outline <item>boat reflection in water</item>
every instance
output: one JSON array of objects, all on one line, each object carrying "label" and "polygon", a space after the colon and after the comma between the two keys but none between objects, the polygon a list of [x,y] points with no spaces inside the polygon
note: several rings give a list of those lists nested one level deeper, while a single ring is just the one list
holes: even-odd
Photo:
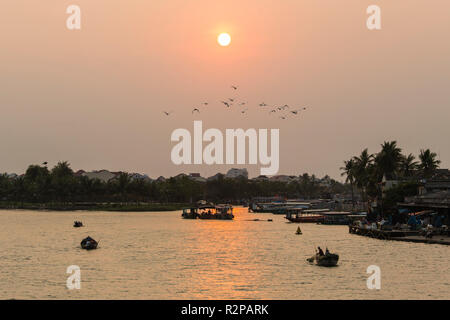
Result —
[{"label": "boat reflection in water", "polygon": [[193,219],[216,220],[231,220],[234,218],[233,211],[233,207],[230,205],[219,205],[207,204],[203,204],[195,207],[187,208],[183,209],[182,217],[185,219]]}]

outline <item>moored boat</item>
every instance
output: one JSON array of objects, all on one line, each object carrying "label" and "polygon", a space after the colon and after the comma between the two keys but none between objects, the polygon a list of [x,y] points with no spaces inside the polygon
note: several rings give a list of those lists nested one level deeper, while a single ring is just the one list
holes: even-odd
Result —
[{"label": "moored boat", "polygon": [[98,244],[98,242],[89,236],[87,237],[81,241],[81,248],[87,250],[92,250],[97,248]]},{"label": "moored boat", "polygon": [[184,208],[182,214],[182,218],[187,219],[197,219],[198,217],[198,208]]},{"label": "moored boat", "polygon": [[202,205],[195,207],[183,209],[182,217],[185,219],[191,219],[214,220],[231,220],[234,218],[233,211],[233,207],[230,205],[214,205],[211,204],[207,205]]},{"label": "moored boat", "polygon": [[311,210],[308,210],[304,211],[301,209],[288,209],[285,218],[291,222],[296,223],[318,223],[323,221],[323,215],[313,212],[306,212]]},{"label": "moored boat", "polygon": [[199,219],[208,219],[227,220],[231,220],[234,218],[233,211],[233,207],[230,205],[217,205],[212,208],[212,210],[210,209],[199,214]]}]

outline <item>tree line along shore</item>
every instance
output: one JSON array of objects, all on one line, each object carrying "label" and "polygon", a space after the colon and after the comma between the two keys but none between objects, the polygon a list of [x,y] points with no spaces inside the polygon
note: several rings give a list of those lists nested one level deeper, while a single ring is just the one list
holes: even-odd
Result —
[{"label": "tree line along shore", "polygon": [[[175,177],[154,180],[133,178],[132,174],[121,172],[113,179],[105,181],[75,174],[68,162],[60,162],[50,169],[45,164],[29,166],[23,175],[12,177],[6,174],[0,174],[0,208],[6,209],[85,210],[130,211],[161,211],[178,210],[200,200],[205,200],[217,203],[231,203],[236,204],[245,203],[256,197],[281,197],[295,199],[330,199],[337,195],[351,195],[352,203],[381,200],[381,212],[396,214],[396,204],[403,201],[405,197],[416,195],[421,180],[431,177],[438,168],[440,163],[436,154],[428,149],[421,150],[417,161],[413,154],[404,155],[396,141],[383,142],[378,153],[370,154],[367,149],[346,161],[341,169],[346,181],[342,183],[327,176],[321,179],[307,173],[297,176],[290,176],[286,181],[275,181],[262,176],[252,179],[241,176],[230,178],[218,173],[214,179],[199,181],[183,174]],[[388,190],[383,189],[383,181],[396,180],[401,182]]]},{"label": "tree line along shore", "polygon": [[178,210],[200,200],[206,200],[211,202],[241,204],[255,197],[266,197],[277,196],[289,198],[328,198],[334,194],[350,192],[348,184],[341,183],[326,176],[327,184],[325,185],[314,175],[305,174],[298,176],[290,176],[289,181],[272,181],[265,177],[251,179],[241,176],[230,178],[218,173],[212,180],[199,181],[190,176],[182,174],[171,178],[154,180],[133,178],[132,174],[121,172],[113,179],[105,181],[75,174],[68,162],[60,162],[50,169],[45,165],[30,165],[23,175],[12,177],[5,174],[0,175],[0,208],[17,209],[78,210],[137,211],[159,211]]}]

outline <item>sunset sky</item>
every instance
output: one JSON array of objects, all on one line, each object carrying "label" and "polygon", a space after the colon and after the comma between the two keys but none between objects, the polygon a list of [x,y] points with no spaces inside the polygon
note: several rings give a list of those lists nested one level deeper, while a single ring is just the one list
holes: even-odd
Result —
[{"label": "sunset sky", "polygon": [[[206,177],[238,166],[175,166],[169,158],[173,144],[169,138],[174,129],[185,128],[192,131],[194,120],[203,120],[203,128],[280,128],[280,174],[314,173],[320,176],[327,174],[340,179],[341,163],[368,146],[370,152],[377,152],[384,140],[396,140],[406,153],[418,154],[421,148],[429,148],[438,153],[443,168],[450,167],[450,43],[448,39],[450,2],[446,0],[345,0],[341,1],[323,0],[232,0],[226,1],[188,0],[83,0],[57,1],[3,0],[0,12],[0,171],[23,173],[29,164],[47,161],[52,166],[59,160],[68,160],[74,169],[103,169],[145,173],[152,177],[176,175],[181,172],[199,172]],[[300,115],[284,120],[257,105],[263,101],[270,106],[288,104],[294,108],[309,107]],[[380,5],[382,12],[382,30],[370,32],[366,26],[366,8],[372,4]],[[71,3],[81,7],[81,30],[68,30],[66,9]],[[219,101],[234,98],[248,103],[248,113],[241,114],[241,106],[227,110]],[[231,35],[231,44],[225,47],[218,45],[217,38],[222,31]],[[259,175],[259,166],[247,166],[251,176]],[[192,108],[200,108],[201,114],[191,114]],[[164,111],[174,111],[168,118]],[[239,85],[237,92],[230,85]]]}]

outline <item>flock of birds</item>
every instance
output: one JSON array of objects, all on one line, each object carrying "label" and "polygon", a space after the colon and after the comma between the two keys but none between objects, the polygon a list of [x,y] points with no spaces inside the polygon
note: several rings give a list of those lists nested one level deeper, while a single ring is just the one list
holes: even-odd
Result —
[{"label": "flock of birds", "polygon": [[[279,117],[280,119],[285,120],[290,116],[298,116],[302,112],[308,109],[307,107],[303,107],[296,109],[290,108],[292,107],[286,104],[279,106],[278,105],[270,107],[269,105],[264,102],[258,103],[258,108],[267,111],[270,115],[274,114],[278,114],[283,113]],[[248,102],[238,102],[236,98],[228,98],[220,101],[221,104],[228,109],[230,109],[234,106],[238,107],[241,114],[245,115],[249,109],[249,105]],[[201,112],[200,107],[194,107],[191,112],[193,114],[200,114]],[[173,115],[173,111],[162,111],[167,116]],[[231,85],[230,87],[233,91],[237,91],[239,87],[235,85]],[[210,102],[202,102],[202,108],[208,106]]]}]

